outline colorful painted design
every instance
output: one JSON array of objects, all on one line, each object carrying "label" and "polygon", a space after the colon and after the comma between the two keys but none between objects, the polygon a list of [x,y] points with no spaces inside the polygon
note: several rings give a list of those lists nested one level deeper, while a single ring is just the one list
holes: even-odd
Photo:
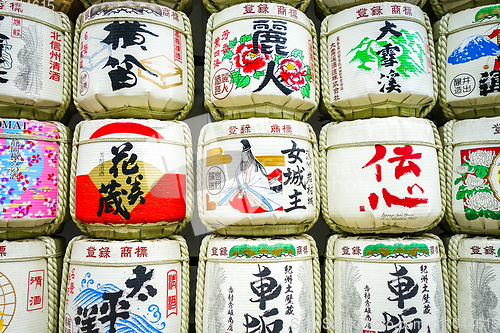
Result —
[{"label": "colorful painted design", "polygon": [[389,245],[380,243],[366,246],[363,250],[363,257],[369,257],[375,255],[380,255],[384,258],[392,255],[403,254],[411,256],[416,258],[419,254],[429,256],[429,249],[426,244],[418,243],[413,243],[406,245],[400,243],[396,243],[393,245]]},{"label": "colorful painted design", "polygon": [[255,256],[263,254],[270,255],[276,257],[281,257],[285,254],[288,256],[296,256],[296,251],[295,246],[291,244],[279,243],[272,245],[263,243],[258,245],[254,246],[246,244],[232,246],[229,252],[229,257],[245,256],[247,258],[251,258]]},{"label": "colorful painted design", "polygon": [[0,333],[4,333],[12,322],[15,312],[17,303],[16,300],[16,293],[12,283],[7,277],[6,275],[0,272]]},{"label": "colorful painted design", "polygon": [[[58,154],[59,148],[57,142],[41,141],[30,139],[18,139],[0,138],[0,166],[1,170],[0,179],[0,219],[29,219],[56,218],[57,202],[58,174]],[[30,135],[55,139],[59,138],[56,125],[34,121],[7,119],[0,119],[0,133],[16,135]]]},{"label": "colorful painted design", "polygon": [[475,22],[482,21],[486,19],[493,18],[500,19],[500,5],[492,5],[494,6],[490,6],[482,8],[476,13],[475,18]]}]

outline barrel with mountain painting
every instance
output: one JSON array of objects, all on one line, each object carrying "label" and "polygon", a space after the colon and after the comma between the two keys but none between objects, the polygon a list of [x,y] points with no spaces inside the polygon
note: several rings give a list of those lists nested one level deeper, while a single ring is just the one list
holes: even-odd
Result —
[{"label": "barrel with mountain painting", "polygon": [[197,181],[198,211],[201,220],[211,232],[229,235],[267,236],[297,234],[308,231],[317,220],[319,215],[319,169],[317,143],[315,133],[309,124],[293,120],[262,118],[252,118],[244,120],[229,120],[207,124],[202,128],[198,143]]},{"label": "barrel with mountain painting", "polygon": [[[353,7],[365,3],[365,7],[361,7],[361,11],[368,15],[372,12],[376,12],[380,4],[375,2],[371,3],[373,1],[367,0],[362,1],[354,0],[315,0],[315,7],[316,15],[321,18],[336,13],[345,9]],[[415,5],[423,7],[427,0],[403,0],[402,3],[395,5],[392,13],[396,14],[402,10],[410,10],[411,6],[406,6],[406,3]]]},{"label": "barrel with mountain painting", "polygon": [[317,43],[314,23],[303,13],[297,9],[288,5],[273,3],[257,3],[251,2],[230,7],[212,15],[208,21],[205,51],[204,94],[205,106],[216,120],[229,119],[241,119],[253,117],[264,117],[306,120],[314,113],[319,103],[319,85]]},{"label": "barrel with mountain painting", "polygon": [[124,119],[113,120],[100,120],[84,121],[77,125],[73,142],[73,156],[71,174],[70,205],[72,217],[82,231],[94,237],[117,239],[148,238],[164,237],[182,230],[192,215],[194,203],[194,187],[191,136],[188,126],[184,122],[172,121]]},{"label": "barrel with mountain painting", "polygon": [[61,120],[64,116],[69,104],[71,96],[71,65],[72,23],[66,15],[34,4],[13,0],[1,0],[0,5],[0,113],[2,117],[44,120]]},{"label": "barrel with mountain painting", "polygon": [[500,31],[499,27],[500,19],[500,3],[488,6],[472,8],[453,14],[447,14],[437,23],[439,32],[438,47],[438,57],[440,100],[443,111],[447,118],[452,119],[479,118],[486,116],[495,116],[500,115],[500,108],[498,104],[500,97]]},{"label": "barrel with mountain painting", "polygon": [[417,237],[410,236],[390,238],[386,237],[358,237],[336,234],[328,238],[325,267],[325,313],[324,324],[330,332],[451,332],[447,315],[450,309],[449,294],[449,284],[445,250],[440,238],[431,234],[423,234]]},{"label": "barrel with mountain painting", "polygon": [[189,253],[185,239],[177,235],[173,235],[167,238],[150,240],[113,241],[79,236],[70,241],[66,250],[62,276],[59,316],[59,333],[87,332],[90,327],[93,333],[115,332],[188,333],[189,323]]},{"label": "barrel with mountain painting", "polygon": [[451,318],[453,333],[479,333],[495,332],[500,326],[497,312],[500,295],[500,280],[498,276],[500,272],[500,239],[496,237],[490,237],[472,236],[464,234],[455,234],[448,243],[448,267],[450,278],[451,313],[455,316]]},{"label": "barrel with mountain painting", "polygon": [[435,67],[434,42],[429,18],[418,6],[400,2],[377,2],[350,8],[329,16],[322,22],[320,43],[321,49],[321,81],[323,101],[330,115],[337,121],[376,117],[399,116],[425,117],[437,102],[437,71]]},{"label": "barrel with mountain painting", "polygon": [[321,299],[321,282],[318,252],[314,239],[306,234],[283,238],[250,238],[210,235],[204,238],[200,247],[195,308],[195,318],[196,332],[285,332],[320,333],[322,312]]},{"label": "barrel with mountain painting", "polygon": [[148,118],[172,120],[183,120],[191,108],[194,96],[194,69],[191,25],[188,17],[184,14],[156,4],[128,1],[124,2],[109,2],[93,5],[80,15],[76,23],[73,56],[73,93],[76,107],[84,119],[121,118]]}]

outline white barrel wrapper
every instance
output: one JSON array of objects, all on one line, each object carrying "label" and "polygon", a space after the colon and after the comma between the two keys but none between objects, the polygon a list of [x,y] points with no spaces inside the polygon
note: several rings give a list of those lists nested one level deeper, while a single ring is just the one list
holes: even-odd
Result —
[{"label": "white barrel wrapper", "polygon": [[197,309],[196,319],[203,318],[201,323],[199,319],[196,324],[200,332],[227,332],[240,333],[265,330],[285,332],[319,333],[319,322],[321,311],[321,301],[317,255],[317,249],[310,239],[303,236],[284,238],[234,238],[217,236],[204,240],[200,254],[200,260],[205,260],[198,272]]},{"label": "white barrel wrapper", "polygon": [[319,210],[319,179],[316,138],[310,124],[292,120],[261,118],[252,118],[244,120],[229,120],[208,124],[202,129],[198,143],[198,207],[201,220],[211,231],[224,234],[270,236],[274,235],[295,234],[307,231],[317,221]]},{"label": "white barrel wrapper", "polygon": [[98,120],[84,121],[77,126],[74,142],[76,151],[73,155],[75,168],[72,169],[72,188],[71,213],[81,229],[95,237],[116,238],[146,238],[163,237],[181,230],[192,214],[194,203],[194,188],[191,139],[190,131],[186,123],[174,121],[123,119],[116,120],[104,119]]},{"label": "white barrel wrapper", "polygon": [[452,121],[446,124],[444,132],[446,153],[446,165],[448,169],[449,177],[447,184],[447,190],[451,195],[451,202],[448,206],[447,217],[448,222],[455,232],[460,232],[487,234],[500,234],[500,180],[498,174],[500,167],[500,160],[498,156],[500,151],[500,117],[485,118],[456,121]]},{"label": "white barrel wrapper", "polygon": [[321,152],[321,168],[327,170],[327,174],[321,174],[321,182],[326,185],[322,190],[322,211],[326,221],[333,228],[339,228],[344,231],[357,233],[376,232],[414,232],[430,229],[440,220],[444,212],[440,187],[440,181],[445,179],[439,166],[442,162],[440,140],[434,125],[429,120],[416,118],[391,117],[336,123],[332,123],[324,127],[320,136]]},{"label": "white barrel wrapper", "polygon": [[325,105],[336,120],[367,118],[374,116],[402,115],[423,117],[435,102],[435,92],[433,88],[432,55],[430,54],[428,37],[431,32],[426,29],[426,14],[418,7],[407,3],[379,2],[346,9],[323,20],[321,42],[323,88],[328,89],[328,93],[323,93]]},{"label": "white barrel wrapper", "polygon": [[216,119],[235,119],[259,116],[278,118],[291,118],[299,120],[307,120],[318,107],[319,88],[314,81],[317,77],[315,60],[316,48],[316,36],[313,24],[304,13],[290,6],[272,3],[247,3],[233,6],[211,16],[207,28],[207,38],[205,60],[205,81],[209,81],[205,88],[205,102]]},{"label": "white barrel wrapper", "polygon": [[446,261],[441,257],[446,255],[440,252],[440,241],[427,237],[383,238],[351,237],[334,235],[328,240],[327,259],[325,270],[326,277],[325,297],[327,305],[325,324],[337,332],[395,332],[405,325],[410,332],[446,332],[446,303],[448,289],[443,278],[443,271],[446,272]]},{"label": "white barrel wrapper", "polygon": [[187,46],[187,39],[192,40],[189,20],[185,14],[154,4],[135,2],[111,2],[92,6],[79,16],[75,37],[76,47],[75,51],[78,55],[78,62],[73,64],[78,76],[77,84],[73,87],[80,112],[86,119],[130,117],[141,118],[175,119],[182,120],[189,110],[193,97],[192,80],[194,68],[188,64],[192,59],[192,45]]},{"label": "white barrel wrapper", "polygon": [[179,236],[174,239],[161,239],[138,241],[109,241],[85,238],[76,240],[67,250],[64,271],[67,275],[67,281],[63,281],[61,289],[61,297],[65,297],[65,301],[60,301],[63,306],[59,325],[63,325],[65,333],[81,332],[92,324],[97,333],[116,332],[127,329],[133,332],[178,332],[187,333],[188,319],[187,309],[189,300],[185,291],[189,282],[189,268],[182,262],[188,260],[185,241]]},{"label": "white barrel wrapper", "polygon": [[[327,15],[335,13],[341,10],[359,5],[360,1],[354,0],[316,0],[315,3],[316,7],[321,10],[322,14]],[[423,6],[426,1],[416,0],[402,0],[404,6],[404,3],[409,3],[415,5],[419,5]],[[368,9],[370,9],[378,5],[377,3],[373,3],[366,5]],[[366,0],[362,2],[371,2]]]}]

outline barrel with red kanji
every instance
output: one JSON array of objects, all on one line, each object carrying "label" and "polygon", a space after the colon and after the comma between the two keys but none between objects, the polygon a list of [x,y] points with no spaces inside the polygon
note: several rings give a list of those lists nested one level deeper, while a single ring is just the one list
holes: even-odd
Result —
[{"label": "barrel with red kanji", "polygon": [[187,333],[189,325],[189,254],[185,240],[180,236],[150,240],[112,241],[79,236],[70,242],[66,251],[63,273],[59,314],[59,332],[84,332],[90,328],[96,333],[113,332],[152,332]]},{"label": "barrel with red kanji", "polygon": [[345,332],[395,332],[403,326],[403,331],[416,332],[451,332],[447,315],[450,310],[449,293],[449,284],[445,250],[441,241],[436,235],[424,234],[417,237],[410,236],[393,238],[385,237],[358,237],[343,235],[333,235],[328,240],[325,267],[325,291],[326,317],[323,322],[328,331]]},{"label": "barrel with red kanji", "polygon": [[437,100],[437,70],[435,64],[434,45],[430,21],[426,14],[417,6],[408,3],[396,2],[378,2],[369,4],[359,5],[329,16],[321,24],[321,74],[323,101],[330,115],[337,121],[377,117],[400,116],[423,117],[431,110]]},{"label": "barrel with red kanji", "polygon": [[72,217],[82,231],[94,237],[99,237],[120,239],[164,237],[182,230],[192,215],[194,203],[194,189],[192,152],[190,131],[186,123],[175,121],[121,119],[117,120],[100,120],[84,121],[77,125],[75,133],[71,177],[71,196],[70,201]]},{"label": "barrel with red kanji", "polygon": [[[233,5],[241,3],[246,3],[243,5],[254,5],[249,2],[255,2],[255,0],[253,1],[238,0],[234,1],[216,0],[203,0],[204,7],[207,11],[211,13],[215,13],[220,11]],[[256,1],[261,3],[269,2],[288,5],[294,7],[303,12],[305,12],[309,6],[310,0],[267,0],[263,1]],[[265,11],[261,8],[267,8],[263,6],[265,4],[260,4],[261,12]]]},{"label": "barrel with red kanji", "polygon": [[71,64],[72,24],[65,14],[33,4],[12,0],[3,0],[0,5],[0,111],[3,117],[35,119],[40,120],[61,120],[65,114],[71,97]]},{"label": "barrel with red kanji", "polygon": [[[356,6],[360,3],[360,1],[352,0],[315,0],[315,7],[316,13],[318,17],[322,16],[322,17],[339,12],[339,11]],[[408,4],[417,5],[421,7],[426,3],[426,0],[405,0],[398,4],[393,4],[395,13],[402,10],[407,10],[412,7],[405,5]],[[372,3],[367,3],[361,10],[368,14],[371,12],[377,12],[380,4],[376,2]],[[403,9],[406,7],[408,9]]]},{"label": "barrel with red kanji", "polygon": [[328,124],[321,130],[320,141],[320,152],[321,170],[327,170],[321,174],[321,201],[323,215],[327,223],[332,229],[355,233],[387,233],[416,232],[430,229],[440,221],[444,214],[444,191],[445,171],[443,166],[441,141],[435,125],[427,119],[404,117],[389,117]]},{"label": "barrel with red kanji", "polygon": [[309,124],[293,120],[262,118],[252,118],[244,120],[228,120],[209,124],[202,128],[198,144],[197,180],[198,196],[198,210],[201,220],[210,231],[222,234],[233,235],[267,236],[297,234],[309,230],[317,220],[319,213],[319,167],[317,146],[315,133]]},{"label": "barrel with red kanji", "polygon": [[318,107],[319,99],[319,85],[316,31],[313,23],[305,14],[290,6],[273,3],[252,3],[234,5],[211,16],[207,24],[207,33],[205,51],[204,93],[205,97],[205,106],[216,120],[261,117],[282,118],[306,121]]},{"label": "barrel with red kanji", "polygon": [[319,333],[321,329],[321,284],[318,254],[315,241],[311,236],[304,234],[298,236],[282,238],[255,238],[229,237],[210,235],[203,240],[200,250],[196,296],[196,332],[257,332],[269,330],[285,332]]},{"label": "barrel with red kanji", "polygon": [[185,14],[156,4],[136,2],[108,2],[94,5],[81,14],[77,22],[75,32],[73,72],[75,79],[73,90],[76,106],[84,119],[116,118],[127,117],[183,120],[192,106],[194,95],[194,68],[191,29],[190,21]]}]

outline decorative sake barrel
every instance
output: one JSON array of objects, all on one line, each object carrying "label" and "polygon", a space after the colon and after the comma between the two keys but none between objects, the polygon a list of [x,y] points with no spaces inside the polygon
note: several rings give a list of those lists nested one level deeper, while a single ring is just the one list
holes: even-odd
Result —
[{"label": "decorative sake barrel", "polygon": [[[315,0],[315,8],[317,16],[327,16],[338,12],[342,10],[356,6],[361,4],[365,4],[365,6],[360,8],[367,14],[374,10],[377,11],[378,9],[377,7],[381,1],[365,0],[360,1],[354,0]],[[405,7],[407,3],[415,5],[419,5],[421,8],[426,2],[426,0],[403,0],[396,6],[400,6],[400,10]],[[394,7],[396,12],[398,7]]]},{"label": "decorative sake barrel", "polygon": [[325,267],[325,312],[324,327],[330,332],[450,332],[446,315],[450,311],[448,275],[445,250],[440,238],[431,234],[424,234],[418,237],[400,237],[396,238],[380,237],[375,238],[334,235],[328,239]]},{"label": "decorative sake barrel", "polygon": [[321,329],[321,288],[320,269],[316,244],[311,236],[305,234],[287,238],[241,238],[210,235],[205,237],[200,248],[196,294],[195,315],[196,332],[286,332],[319,333]]},{"label": "decorative sake barrel", "polygon": [[66,15],[40,6],[15,0],[1,0],[0,5],[0,112],[3,117],[35,119],[40,120],[59,120],[64,116],[71,97],[71,48],[72,24]]},{"label": "decorative sake barrel", "polygon": [[194,95],[194,73],[193,50],[190,21],[185,14],[151,3],[129,2],[110,2],[94,5],[80,15],[77,21],[75,31],[73,74],[74,79],[73,94],[77,108],[84,119],[113,118],[146,118],[183,120],[192,106]]},{"label": "decorative sake barrel", "polygon": [[321,174],[321,203],[323,215],[328,225],[334,230],[355,233],[388,233],[417,232],[431,229],[440,221],[444,214],[445,194],[440,188],[444,187],[445,175],[440,138],[435,125],[426,119],[399,117],[390,117],[329,124],[323,127],[320,136],[320,170],[324,170]]},{"label": "decorative sake barrel", "polygon": [[60,276],[64,246],[64,238],[36,237],[38,238],[13,241],[0,241],[0,332],[57,333],[57,328],[59,294]]},{"label": "decorative sake barrel", "polygon": [[28,238],[40,235],[49,235],[57,232],[67,217],[67,203],[70,149],[70,130],[58,122],[41,122],[33,120],[0,118],[0,204],[2,208],[0,212],[0,239]]},{"label": "decorative sake barrel", "polygon": [[352,7],[330,16],[323,21],[321,28],[321,72],[323,100],[329,114],[337,121],[374,117],[401,116],[424,117],[433,107],[437,99],[437,75],[432,34],[429,18],[419,7],[401,2],[379,2]]},{"label": "decorative sake barrel", "polygon": [[74,332],[85,332],[90,329],[95,333],[118,332],[146,332],[187,333],[189,324],[189,254],[185,240],[180,236],[171,236],[165,239],[120,241],[110,241],[79,236],[73,239],[67,247],[63,268],[59,314],[59,333]]},{"label": "decorative sake barrel", "polygon": [[500,182],[499,173],[500,161],[498,157],[500,150],[500,117],[448,121],[444,127],[445,163],[447,173],[446,190],[447,197],[446,212],[447,222],[455,233],[464,233],[500,235]]},{"label": "decorative sake barrel", "polygon": [[451,304],[451,310],[453,315],[451,319],[454,333],[496,332],[499,328],[498,307],[498,300],[500,296],[500,289],[498,275],[500,271],[500,239],[491,237],[474,237],[463,234],[457,234],[452,237],[448,246]]},{"label": "decorative sake barrel", "polygon": [[164,237],[181,231],[192,215],[194,204],[194,184],[191,133],[186,123],[174,121],[121,119],[117,120],[104,120],[84,121],[77,125],[74,136],[71,175],[70,205],[72,218],[81,230],[93,237],[117,239],[150,238]]},{"label": "decorative sake barrel", "polygon": [[63,12],[63,13],[67,14],[70,10],[74,0],[21,0],[21,1],[34,4],[51,9],[51,10]]},{"label": "decorative sake barrel", "polygon": [[437,55],[438,59],[440,104],[446,117],[452,119],[479,118],[485,116],[495,116],[500,115],[500,108],[497,104],[500,97],[500,87],[498,83],[500,79],[500,30],[498,25],[500,21],[497,13],[500,9],[500,3],[490,6],[478,7],[462,11],[455,14],[447,14],[438,23],[438,30],[440,34],[437,46],[438,51]]},{"label": "decorative sake barrel", "polygon": [[[234,1],[218,0],[203,0],[203,4],[205,9],[210,13],[215,13],[220,11],[231,6],[241,3],[245,3],[245,5],[254,5],[250,3],[255,1],[238,0]],[[303,12],[307,10],[310,0],[268,0],[266,1],[257,1],[263,3],[270,2],[292,6],[298,9]],[[260,4],[261,12],[258,12],[258,9],[255,11],[259,13],[264,12],[262,8],[266,8],[264,4]]]},{"label": "decorative sake barrel", "polygon": [[[188,15],[192,8],[192,0],[156,0],[152,1],[146,0],[140,0],[136,2],[152,3],[151,2],[164,6],[168,7],[176,11],[185,11]],[[109,2],[116,2],[119,0],[81,0],[86,9],[91,6],[102,3],[107,3],[108,7],[109,5],[113,6],[113,4],[109,4]],[[138,12],[144,11],[148,11],[147,8],[149,7],[143,7],[144,4],[132,5],[135,6],[135,10],[140,11]]]},{"label": "decorative sake barrel", "polygon": [[432,8],[438,17],[439,18],[443,16],[448,13],[454,13],[470,8],[475,7],[479,5],[497,4],[499,2],[495,0],[483,0],[479,1],[469,0],[458,0],[460,1],[452,0],[430,0],[430,5],[431,3]]},{"label": "decorative sake barrel", "polygon": [[247,3],[233,6],[211,16],[208,21],[205,54],[204,90],[205,106],[216,120],[248,118],[253,116],[302,120],[307,120],[318,107],[319,99],[319,86],[316,32],[314,24],[306,15],[294,7],[272,3]]},{"label": "decorative sake barrel", "polygon": [[318,153],[315,133],[309,124],[292,120],[261,118],[253,118],[245,120],[230,120],[207,124],[202,128],[198,143],[197,165],[198,211],[201,220],[211,232],[229,235],[267,236],[297,234],[305,232],[311,228],[318,219],[320,206],[319,189],[319,168]]}]

